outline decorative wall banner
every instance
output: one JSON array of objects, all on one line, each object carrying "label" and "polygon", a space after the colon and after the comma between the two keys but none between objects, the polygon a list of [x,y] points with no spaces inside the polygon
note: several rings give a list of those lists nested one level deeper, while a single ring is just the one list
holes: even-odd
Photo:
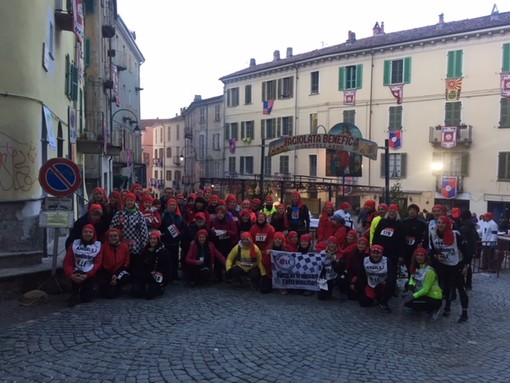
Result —
[{"label": "decorative wall banner", "polygon": [[264,101],[263,102],[263,115],[270,115],[273,107],[274,105],[275,100],[266,100]]},{"label": "decorative wall banner", "polygon": [[506,98],[510,98],[510,73],[502,73],[501,76],[501,96]]},{"label": "decorative wall banner", "polygon": [[403,84],[398,84],[394,85],[390,85],[389,87],[392,94],[396,99],[397,100],[397,104],[401,104],[403,100]]},{"label": "decorative wall banner", "polygon": [[389,147],[392,149],[400,149],[402,145],[402,130],[392,130],[394,131],[389,131]]},{"label": "decorative wall banner", "polygon": [[457,138],[456,139],[457,133],[457,127],[455,126],[444,126],[442,127],[441,128],[441,146],[445,148],[452,148],[456,146]]},{"label": "decorative wall banner", "polygon": [[319,291],[318,283],[318,279],[322,269],[325,258],[325,254],[317,253],[310,253],[304,254],[291,252],[277,251],[271,251],[272,284],[274,288],[289,289],[302,289],[315,291]]},{"label": "decorative wall banner", "polygon": [[457,78],[455,79],[446,79],[445,82],[445,96],[447,101],[455,101],[459,100],[462,87],[462,78]]},{"label": "decorative wall banner", "polygon": [[441,194],[444,198],[449,199],[451,199],[456,198],[457,194],[458,184],[458,178],[455,176],[443,176],[442,179],[441,190]]},{"label": "decorative wall banner", "polygon": [[344,91],[344,105],[355,105],[356,101],[356,90],[348,90]]}]

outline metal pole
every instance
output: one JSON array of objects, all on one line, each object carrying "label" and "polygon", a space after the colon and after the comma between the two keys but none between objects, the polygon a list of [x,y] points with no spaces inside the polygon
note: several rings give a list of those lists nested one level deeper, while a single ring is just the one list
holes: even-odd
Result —
[{"label": "metal pole", "polygon": [[260,189],[261,197],[265,196],[264,195],[264,185],[265,157],[265,138],[262,138],[261,143],[261,165],[260,184]]},{"label": "metal pole", "polygon": [[390,201],[389,188],[389,178],[390,180],[389,173],[389,162],[390,164],[389,157],[389,139],[385,139],[385,147],[384,145],[385,155],[385,193],[384,197],[385,203],[389,205]]}]

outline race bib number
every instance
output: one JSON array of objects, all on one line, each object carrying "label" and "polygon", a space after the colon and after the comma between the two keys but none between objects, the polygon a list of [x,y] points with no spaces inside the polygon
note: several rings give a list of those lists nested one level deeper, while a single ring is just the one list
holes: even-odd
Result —
[{"label": "race bib number", "polygon": [[258,242],[264,242],[266,240],[267,236],[267,234],[263,233],[257,233],[255,237],[255,241]]},{"label": "race bib number", "polygon": [[172,236],[174,238],[176,238],[180,233],[179,229],[177,228],[175,224],[173,224],[167,227],[167,228],[169,232]]},{"label": "race bib number", "polygon": [[299,211],[293,211],[291,215],[291,217],[293,220],[297,220],[299,217]]},{"label": "race bib number", "polygon": [[394,233],[394,229],[392,228],[386,228],[381,231],[381,236],[390,237],[392,237]]},{"label": "race bib number", "polygon": [[409,246],[410,246],[414,245],[416,241],[415,242],[415,237],[407,236],[405,238],[405,243]]}]

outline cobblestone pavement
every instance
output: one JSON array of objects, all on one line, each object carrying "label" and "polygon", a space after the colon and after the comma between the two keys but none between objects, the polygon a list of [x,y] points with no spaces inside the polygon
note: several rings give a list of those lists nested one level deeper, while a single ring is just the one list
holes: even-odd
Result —
[{"label": "cobblestone pavement", "polygon": [[98,300],[71,308],[66,307],[62,298],[47,307],[48,312],[37,311],[38,318],[30,318],[27,309],[8,302],[1,302],[2,315],[17,319],[17,324],[4,320],[0,325],[0,382],[307,382],[508,382],[510,362],[510,273],[503,273],[498,279],[492,274],[475,275],[471,298],[470,321],[465,324],[457,324],[461,303],[454,301],[452,315],[432,323],[426,321],[425,315],[407,315],[400,312],[398,299],[394,298],[390,303],[392,314],[383,313],[377,308],[362,308],[355,302],[319,301],[313,296],[271,294],[261,295],[249,289],[238,290],[229,285],[217,285],[205,288],[171,286],[162,298],[153,301],[137,300],[122,297],[114,301]]}]

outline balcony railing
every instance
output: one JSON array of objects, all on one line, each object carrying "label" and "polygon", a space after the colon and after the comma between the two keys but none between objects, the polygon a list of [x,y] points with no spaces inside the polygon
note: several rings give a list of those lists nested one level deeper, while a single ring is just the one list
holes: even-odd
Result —
[{"label": "balcony railing", "polygon": [[[462,145],[468,148],[472,145],[472,125],[462,125],[454,126],[457,128],[454,142],[454,146],[447,146],[443,145],[443,139],[442,129],[444,126],[439,125],[437,126],[429,127],[429,142],[435,147],[444,147],[446,148],[451,147],[456,147]],[[447,140],[450,142],[453,140]]]}]

